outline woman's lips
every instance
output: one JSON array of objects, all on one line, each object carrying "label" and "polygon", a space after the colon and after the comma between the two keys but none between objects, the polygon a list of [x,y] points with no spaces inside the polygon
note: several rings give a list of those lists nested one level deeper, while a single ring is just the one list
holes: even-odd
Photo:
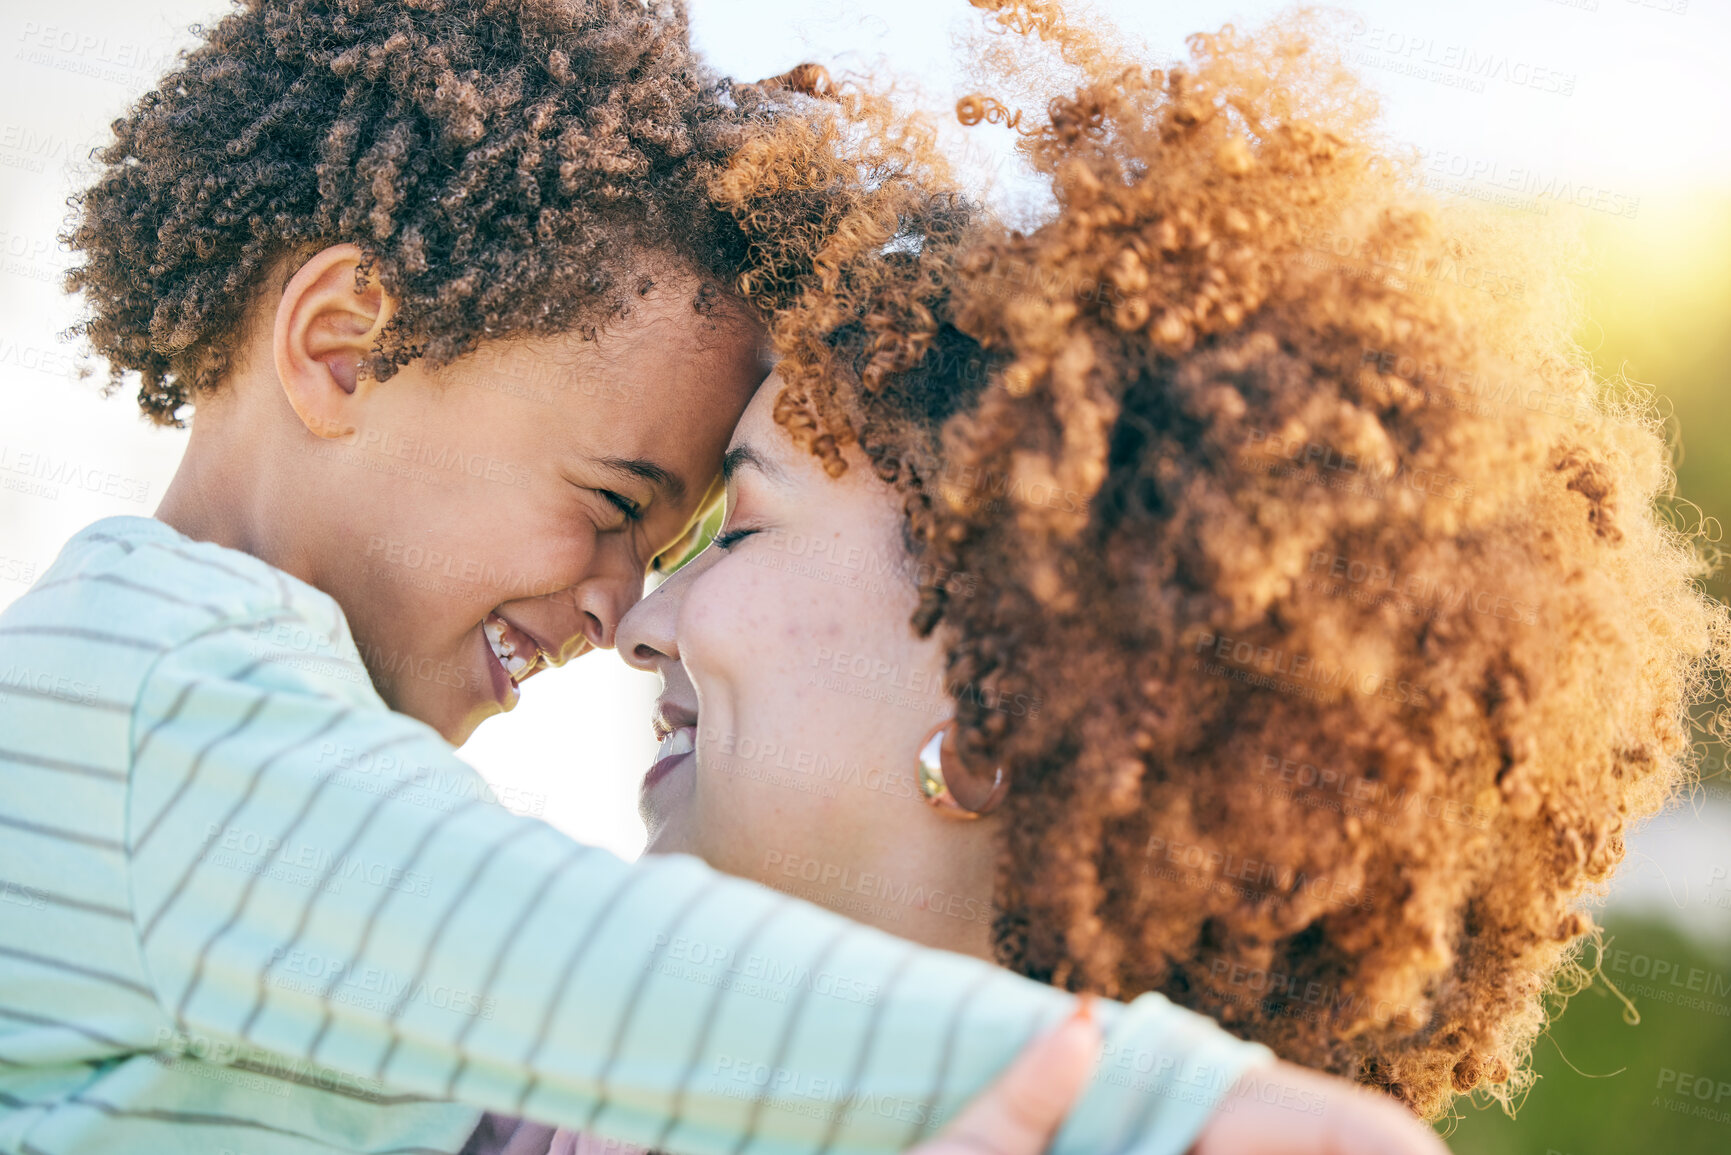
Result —
[{"label": "woman's lips", "polygon": [[657,782],[663,779],[685,760],[694,756],[695,750],[696,728],[694,724],[674,728],[661,741],[656,753],[656,758],[646,774],[640,791],[647,793]]}]

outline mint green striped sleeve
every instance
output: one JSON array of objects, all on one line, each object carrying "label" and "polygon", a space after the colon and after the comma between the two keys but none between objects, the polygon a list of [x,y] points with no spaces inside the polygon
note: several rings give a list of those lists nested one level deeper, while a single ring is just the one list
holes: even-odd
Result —
[{"label": "mint green striped sleeve", "polygon": [[[883,1155],[927,1137],[1027,1042],[1070,1010],[1072,997],[970,958],[922,948],[679,855],[627,863],[502,806],[431,728],[382,708],[349,644],[308,643],[321,629],[283,609],[272,619],[225,619],[161,656],[145,679],[132,722],[126,841],[134,920],[150,988],[184,1037],[253,1048],[412,1095],[462,1103],[692,1155]],[[1241,1071],[1269,1055],[1158,997],[1103,1006],[1108,1051],[1091,1088],[1059,1136],[1058,1155],[1179,1155]]]}]

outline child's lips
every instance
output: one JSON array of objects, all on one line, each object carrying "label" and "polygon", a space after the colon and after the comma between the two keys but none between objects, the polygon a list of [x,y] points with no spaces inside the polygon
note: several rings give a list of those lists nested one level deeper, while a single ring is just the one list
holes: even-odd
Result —
[{"label": "child's lips", "polygon": [[500,671],[508,682],[513,698],[517,687],[549,662],[537,640],[495,611],[489,614],[482,623],[482,629],[489,649]]}]

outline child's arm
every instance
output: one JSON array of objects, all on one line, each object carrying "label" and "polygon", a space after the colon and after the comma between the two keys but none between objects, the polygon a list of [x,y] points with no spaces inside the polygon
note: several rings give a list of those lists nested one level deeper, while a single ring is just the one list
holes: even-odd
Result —
[{"label": "child's arm", "polygon": [[[146,967],[164,1010],[181,1032],[234,1040],[406,1091],[695,1153],[896,1152],[930,1135],[1034,1036],[1070,1011],[1072,997],[981,962],[915,946],[679,855],[628,864],[504,808],[431,729],[381,707],[345,638],[341,652],[295,647],[299,632],[245,621],[222,624],[163,656],[145,683],[135,716],[128,832],[135,916]],[[1062,1155],[1179,1155],[1240,1073],[1269,1054],[1152,995],[1129,1006],[1100,1004],[1106,1040],[1101,1069],[1053,1148]]]}]

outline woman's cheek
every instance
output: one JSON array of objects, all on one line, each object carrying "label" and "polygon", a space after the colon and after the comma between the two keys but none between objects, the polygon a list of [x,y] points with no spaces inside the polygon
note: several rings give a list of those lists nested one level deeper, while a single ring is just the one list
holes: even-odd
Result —
[{"label": "woman's cheek", "polygon": [[844,612],[832,599],[819,598],[822,587],[785,569],[777,553],[752,548],[749,538],[737,550],[696,578],[684,601],[678,625],[681,656],[702,697],[705,681],[726,681],[744,708],[769,700],[782,700],[811,666],[823,638],[836,635],[835,615]]},{"label": "woman's cheek", "polygon": [[767,600],[762,580],[742,556],[728,554],[694,579],[682,600],[676,628],[681,658],[702,698],[707,684],[722,680],[738,684],[748,681],[739,677],[740,670],[749,670],[758,653],[763,601]]}]

